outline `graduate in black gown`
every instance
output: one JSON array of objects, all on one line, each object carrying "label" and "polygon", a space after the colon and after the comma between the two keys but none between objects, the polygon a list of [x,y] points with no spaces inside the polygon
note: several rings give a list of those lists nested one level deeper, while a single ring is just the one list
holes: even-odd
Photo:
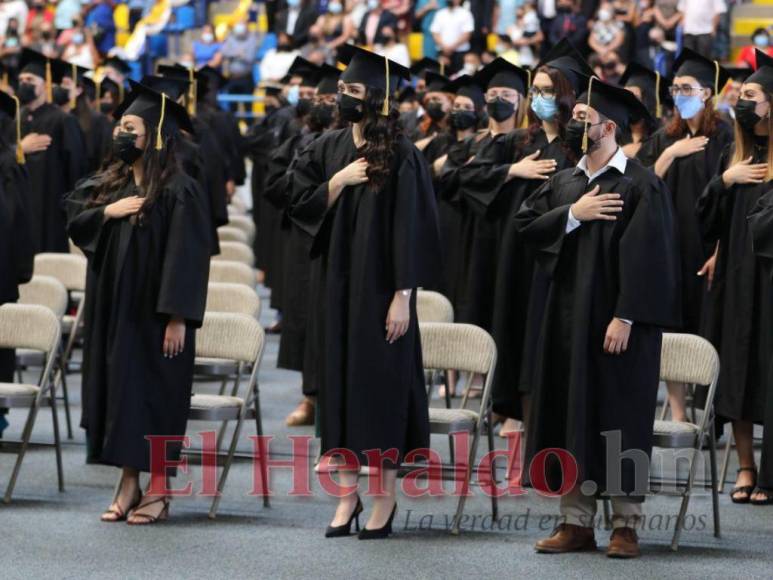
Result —
[{"label": "graduate in black gown", "polygon": [[[29,282],[33,273],[33,256],[27,198],[27,177],[24,165],[24,156],[19,146],[8,140],[4,134],[0,134],[0,305],[16,301],[19,297],[17,285]],[[13,382],[15,369],[15,351],[11,349],[0,349],[0,382]],[[19,118],[16,100],[0,90],[0,114],[6,119],[10,119],[11,126],[15,126]],[[8,423],[5,416],[6,410],[0,407],[0,439]]]},{"label": "graduate in black gown", "polygon": [[[493,411],[504,420],[499,436],[506,436],[520,429],[517,421],[525,421],[528,414],[528,398],[531,391],[529,363],[534,345],[524,343],[529,327],[541,325],[547,282],[546,277],[535,271],[534,250],[518,232],[517,223],[513,218],[523,202],[549,177],[548,173],[525,176],[525,168],[505,186],[500,186],[503,172],[511,170],[505,165],[493,165],[489,179],[480,188],[500,189],[499,196],[508,196],[510,200],[503,212],[503,227],[496,274],[492,331],[499,353],[492,391]],[[528,128],[518,130],[511,136],[515,153],[513,158],[529,165],[537,160],[553,160],[557,171],[576,164],[577,156],[564,144],[566,125],[571,118],[576,96],[586,83],[583,73],[590,73],[591,69],[567,40],[553,48],[535,70],[530,93],[530,105],[528,113]]]},{"label": "graduate in black gown", "polygon": [[[135,83],[125,102],[115,113],[120,122],[113,146],[115,162],[82,183],[68,196],[68,234],[88,257],[93,291],[87,294],[84,346],[82,427],[86,428],[88,461],[121,467],[123,471],[119,493],[101,520],[115,522],[128,518],[132,524],[150,524],[168,515],[167,478],[174,470],[150,473],[151,494],[142,497],[138,473],[151,470],[149,436],[182,436],[185,432],[190,403],[195,347],[195,331],[203,321],[211,248],[208,205],[205,193],[180,167],[176,155],[180,130],[192,131],[186,110],[163,95]],[[167,445],[167,460],[179,459],[180,444]]]},{"label": "graduate in black gown", "polygon": [[[664,180],[674,200],[678,226],[682,271],[682,302],[683,322],[682,331],[695,334],[701,333],[704,323],[704,299],[711,286],[715,261],[714,248],[702,238],[694,205],[716,170],[722,153],[733,140],[733,129],[721,119],[713,103],[713,98],[728,80],[729,74],[715,62],[685,48],[675,63],[672,90],[676,110],[670,122],[642,144],[637,157],[646,166],[653,167],[656,174]],[[672,420],[686,421],[683,384],[669,383],[668,390]]]},{"label": "graduate in black gown", "polygon": [[[679,265],[671,198],[662,181],[636,161],[627,159],[616,141],[616,130],[624,128],[632,115],[646,115],[646,110],[629,91],[592,79],[589,95],[579,95],[565,141],[575,150],[587,150],[576,167],[558,172],[525,202],[515,218],[524,237],[535,245],[538,264],[550,278],[544,317],[539,332],[526,338],[537,343],[526,457],[530,463],[537,453],[550,448],[563,449],[573,456],[578,470],[576,482],[564,482],[560,464],[553,455],[545,460],[544,483],[553,491],[565,484],[569,491],[561,497],[561,514],[565,519],[551,537],[536,543],[538,552],[564,552],[595,549],[593,526],[598,494],[612,493],[613,530],[608,555],[628,558],[638,555],[638,541],[634,527],[640,523],[642,496],[646,493],[660,367],[661,329],[679,324]],[[609,445],[623,453],[636,450],[640,460],[607,465],[606,458]],[[537,485],[536,475],[532,474],[531,485]]]},{"label": "graduate in black gown", "polygon": [[[291,218],[313,239],[312,252],[326,254],[327,270],[324,292],[324,343],[320,351],[324,367],[319,391],[322,453],[338,448],[349,449],[362,464],[368,464],[381,480],[385,493],[374,498],[374,508],[360,537],[364,539],[387,537],[396,508],[396,469],[408,452],[429,445],[428,401],[424,384],[415,292],[417,287],[432,285],[439,271],[440,252],[435,198],[428,167],[420,153],[401,133],[397,109],[391,98],[400,78],[408,78],[408,69],[365,50],[347,46],[340,59],[348,64],[339,81],[339,115],[353,125],[349,128],[327,132],[306,148],[294,167]],[[327,536],[349,535],[351,523],[363,508],[355,491],[341,499]],[[348,464],[340,466],[340,482],[356,491],[358,466]],[[377,449],[384,459],[369,459],[363,452]]]},{"label": "graduate in black gown", "polygon": [[30,179],[28,195],[32,228],[33,248],[35,252],[69,252],[69,245],[65,231],[67,219],[61,205],[65,194],[73,189],[77,181],[85,175],[87,170],[84,138],[76,118],[60,110],[52,101],[53,83],[61,81],[61,71],[53,61],[34,51],[23,49],[17,94],[23,107],[21,129],[27,167]]},{"label": "graduate in black gown", "polygon": [[[314,333],[319,326],[313,319],[321,314],[320,294],[322,289],[319,265],[315,264],[313,269],[310,257],[312,239],[289,219],[288,212],[291,199],[293,177],[298,155],[325,131],[333,126],[336,120],[336,106],[337,84],[340,70],[327,64],[320,67],[306,61],[301,69],[295,71],[303,77],[302,85],[313,85],[314,90],[309,111],[305,118],[306,124],[302,131],[286,140],[270,159],[265,196],[275,207],[283,212],[282,231],[284,238],[282,245],[283,304],[282,317],[282,330],[277,361],[277,367],[302,372],[303,401],[286,417],[287,426],[314,425],[318,381],[313,369],[316,365],[316,357],[321,356],[313,346],[314,341],[307,338],[309,327]],[[300,98],[308,98],[305,90]]]},{"label": "graduate in black gown", "polygon": [[450,79],[436,72],[428,71],[424,73],[425,91],[421,104],[425,113],[419,121],[411,137],[418,149],[423,151],[427,144],[439,136],[447,142],[450,138],[450,120],[449,115],[451,111],[453,96],[448,89]]},{"label": "graduate in black gown", "polygon": [[618,84],[630,91],[643,103],[651,114],[648,118],[632,120],[628,130],[624,134],[621,140],[621,145],[626,156],[630,158],[636,158],[644,142],[648,140],[656,131],[660,129],[667,112],[673,104],[670,94],[671,79],[636,62],[630,62],[620,79]]},{"label": "graduate in black gown", "polygon": [[[773,286],[770,275],[770,217],[769,202],[763,202],[761,211],[747,223],[747,217],[770,190],[773,176],[773,161],[771,157],[771,105],[773,97],[773,66],[762,66],[745,80],[735,110],[735,142],[722,156],[717,173],[706,188],[698,203],[698,217],[707,243],[718,244],[714,281],[708,302],[711,313],[706,333],[720,354],[721,367],[715,405],[718,416],[732,422],[740,468],[731,499],[738,503],[756,502],[770,503],[773,496],[773,429],[773,383],[770,371],[773,352]],[[764,441],[762,459],[757,478],[753,448],[753,425],[764,424]],[[773,62],[758,51],[757,62]]]}]

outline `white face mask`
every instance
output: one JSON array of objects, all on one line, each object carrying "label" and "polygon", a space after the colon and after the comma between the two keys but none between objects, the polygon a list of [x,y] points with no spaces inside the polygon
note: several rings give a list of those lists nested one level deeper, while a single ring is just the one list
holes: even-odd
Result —
[{"label": "white face mask", "polygon": [[368,0],[367,5],[369,10],[374,10],[378,8],[380,4],[379,0]]},{"label": "white face mask", "polygon": [[475,64],[471,63],[466,63],[463,65],[463,69],[466,74],[472,75],[476,73],[477,72],[477,68]]},{"label": "white face mask", "polygon": [[601,9],[598,13],[598,17],[600,21],[605,22],[609,21],[611,19],[612,15],[610,11],[606,9]]},{"label": "white face mask", "polygon": [[245,35],[246,31],[246,26],[242,23],[235,25],[233,29],[234,34],[238,36],[242,36]]},{"label": "white face mask", "polygon": [[203,42],[207,43],[211,43],[214,39],[214,35],[211,33],[207,32],[202,34],[201,38]]}]

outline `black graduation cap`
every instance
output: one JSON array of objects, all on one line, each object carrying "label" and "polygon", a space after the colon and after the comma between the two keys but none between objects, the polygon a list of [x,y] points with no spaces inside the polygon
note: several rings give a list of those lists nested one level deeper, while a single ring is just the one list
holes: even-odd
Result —
[{"label": "black graduation cap", "polygon": [[769,93],[773,92],[773,58],[756,48],[756,62],[757,66],[756,71],[747,78],[745,82],[748,83],[755,83],[760,85]]},{"label": "black graduation cap", "polygon": [[56,66],[56,59],[51,59],[36,51],[23,47],[19,64],[19,72],[32,74],[45,80],[46,99],[50,104],[53,100],[53,95],[52,84],[61,82],[61,68]]},{"label": "black graduation cap", "polygon": [[567,79],[574,88],[575,94],[579,94],[585,90],[587,83],[587,79],[594,75],[593,71],[581,54],[565,36],[555,45],[551,48],[546,56],[540,61],[535,70],[542,66],[546,66],[557,69],[562,72]]},{"label": "black graduation cap", "polygon": [[141,80],[141,84],[157,92],[166,94],[168,98],[176,101],[181,97],[187,94],[190,84],[187,79],[183,79],[171,77],[146,75]]},{"label": "black graduation cap", "polygon": [[127,62],[120,58],[116,56],[109,56],[103,63],[103,67],[110,67],[116,70],[122,74],[127,75],[131,72],[131,68]]},{"label": "black graduation cap", "polygon": [[457,95],[463,96],[471,99],[475,106],[476,110],[481,110],[485,105],[485,98],[483,92],[483,88],[475,77],[466,74],[458,77],[452,81],[448,87],[449,91]]},{"label": "black graduation cap", "polygon": [[[596,77],[588,79],[587,91],[578,97],[577,102],[585,104],[616,123],[622,129],[626,129],[631,119],[643,120],[651,120],[651,114],[645,105],[629,91],[622,87],[605,83]],[[588,123],[585,123],[585,135],[583,139],[583,152],[587,151],[587,135]]]},{"label": "black graduation cap", "polygon": [[431,71],[427,71],[425,74],[426,92],[451,92],[449,87],[451,80],[441,74]]},{"label": "black graduation cap", "polygon": [[654,97],[655,101],[654,115],[659,119],[662,115],[662,103],[670,101],[670,97],[669,88],[671,84],[671,80],[648,68],[636,62],[631,62],[627,67],[620,79],[618,83],[621,87],[633,86],[638,87],[643,91]]},{"label": "black graduation cap", "polygon": [[434,59],[428,57],[424,57],[410,66],[410,73],[415,76],[420,76],[426,71],[440,72],[439,73],[444,75],[444,65]]},{"label": "black graduation cap", "polygon": [[148,123],[157,127],[155,148],[160,151],[163,147],[163,138],[172,136],[181,130],[194,134],[191,119],[185,108],[165,95],[134,81],[130,81],[131,91],[126,98],[116,109],[113,114],[114,118],[118,120],[125,115],[135,115],[140,117]]},{"label": "black graduation cap", "polygon": [[498,57],[476,73],[475,77],[481,85],[487,88],[494,87],[505,87],[514,89],[525,95],[530,85],[530,72],[513,64],[502,57]]},{"label": "black graduation cap", "polygon": [[400,103],[417,100],[417,95],[416,91],[414,87],[410,85],[407,85],[398,90],[395,96],[396,102]]},{"label": "black graduation cap", "polygon": [[297,76],[301,77],[301,86],[310,87],[314,87],[316,86],[319,74],[319,67],[301,56],[297,56],[291,65],[286,76],[289,77]]},{"label": "black graduation cap", "polygon": [[341,81],[352,83],[361,83],[370,88],[385,90],[385,96],[382,114],[388,114],[390,97],[399,87],[400,80],[410,80],[410,73],[408,69],[397,63],[375,53],[348,44],[341,46],[338,52],[338,59],[348,67],[340,76]]},{"label": "black graduation cap", "polygon": [[725,68],[730,75],[730,78],[735,81],[743,83],[748,76],[753,72],[753,69],[747,66],[740,67],[738,66],[725,66]]},{"label": "black graduation cap", "polygon": [[188,67],[178,64],[170,65],[157,65],[156,70],[157,74],[168,78],[188,81],[186,100],[188,112],[192,117],[196,114],[197,80],[197,73],[193,67]]},{"label": "black graduation cap", "polygon": [[323,63],[318,69],[317,94],[322,95],[336,94],[338,91],[338,80],[342,72],[336,67]]},{"label": "black graduation cap", "polygon": [[715,97],[725,85],[730,77],[730,73],[716,61],[709,59],[690,49],[685,47],[682,50],[679,56],[673,64],[674,76],[691,76],[697,79],[701,85],[707,88],[711,88]]},{"label": "black graduation cap", "polygon": [[120,100],[122,92],[121,87],[111,79],[105,76],[98,82],[96,82],[96,100],[101,100],[101,96],[106,92],[110,92],[117,96],[115,97]]},{"label": "black graduation cap", "polygon": [[218,70],[208,65],[205,65],[196,71],[196,77],[198,82],[205,82],[208,87],[217,90],[225,84],[227,80]]},{"label": "black graduation cap", "polygon": [[16,121],[16,159],[19,164],[25,164],[25,158],[21,143],[22,139],[21,132],[21,126],[20,103],[18,97],[10,95],[3,91],[0,91],[0,110]]},{"label": "black graduation cap", "polygon": [[[85,75],[92,70],[73,63],[68,62],[61,59],[57,59],[53,62],[56,72],[56,76],[61,78],[59,82],[61,82],[61,79],[68,78],[72,79],[76,85],[81,85],[86,90],[84,83]],[[70,101],[70,105],[73,109],[76,104],[74,95]],[[94,92],[90,92],[93,99]],[[94,88],[93,86],[89,88]]]}]

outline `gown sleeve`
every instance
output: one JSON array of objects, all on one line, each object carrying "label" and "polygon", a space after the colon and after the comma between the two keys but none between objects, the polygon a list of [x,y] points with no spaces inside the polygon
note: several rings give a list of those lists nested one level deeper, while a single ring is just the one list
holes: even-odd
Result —
[{"label": "gown sleeve", "polygon": [[275,207],[280,210],[286,208],[288,201],[288,197],[287,190],[290,184],[289,168],[292,162],[297,147],[299,136],[294,136],[284,142],[271,157],[269,163],[264,194],[265,198]]},{"label": "gown sleeve", "polygon": [[73,189],[78,181],[85,176],[88,171],[85,138],[76,118],[70,115],[65,115],[61,130],[62,143],[60,149],[63,159],[65,170],[65,176],[66,182],[64,187],[64,191],[69,191]]},{"label": "gown sleeve", "polygon": [[748,218],[749,229],[753,240],[753,246],[754,252],[763,270],[771,281],[773,281],[773,184],[770,184],[770,188],[766,193],[761,196],[752,212]]},{"label": "gown sleeve", "polygon": [[681,324],[680,259],[674,214],[670,195],[664,183],[658,179],[654,179],[645,186],[635,186],[634,195],[638,194],[638,200],[619,240],[618,253],[619,284],[615,316],[622,319],[669,328],[676,328]]},{"label": "gown sleeve", "polygon": [[192,326],[199,328],[202,324],[206,302],[211,246],[209,222],[205,195],[193,180],[187,179],[171,183],[168,192],[172,206],[168,225],[166,245],[165,244],[156,312],[184,319]]},{"label": "gown sleeve", "polygon": [[646,167],[653,167],[662,152],[664,148],[662,129],[653,134],[643,142],[636,156],[640,163]]},{"label": "gown sleeve", "polygon": [[324,139],[319,139],[299,153],[293,174],[292,183],[292,197],[289,215],[291,219],[298,227],[309,235],[315,238],[315,246],[319,241],[326,219],[336,204],[328,208],[329,177],[326,173],[324,161]]},{"label": "gown sleeve", "polygon": [[696,211],[702,236],[706,244],[714,244],[720,239],[724,225],[729,218],[733,200],[731,195],[732,187],[727,189],[722,178],[722,173],[727,166],[731,153],[731,147],[727,147],[721,156],[717,173],[708,183],[696,204]]},{"label": "gown sleeve", "polygon": [[93,189],[96,184],[95,179],[85,179],[78,183],[75,189],[65,197],[64,205],[67,216],[67,233],[72,240],[84,253],[87,257],[92,258],[97,254],[101,236],[105,225],[104,213],[105,205],[88,207],[88,202],[93,198]]},{"label": "gown sleeve", "polygon": [[507,188],[508,182],[507,177],[510,166],[516,160],[506,155],[508,147],[504,136],[497,138],[480,152],[468,163],[462,166],[459,171],[459,187],[460,193],[474,212],[480,215],[486,215]]},{"label": "gown sleeve", "polygon": [[[12,244],[12,251],[16,272],[16,281],[20,284],[28,282],[32,278],[34,266],[34,253],[31,232],[29,209],[26,198],[24,194],[27,190],[27,172],[13,159],[3,161],[3,188],[9,201],[9,206],[13,231]],[[5,152],[8,157],[16,154]]]}]

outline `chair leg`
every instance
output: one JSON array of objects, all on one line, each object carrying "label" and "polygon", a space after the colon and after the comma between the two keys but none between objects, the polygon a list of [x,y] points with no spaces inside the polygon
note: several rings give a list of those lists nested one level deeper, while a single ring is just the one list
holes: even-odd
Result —
[{"label": "chair leg", "polygon": [[[494,452],[493,428],[490,410],[487,414],[487,425],[486,425],[488,445],[489,452]],[[498,521],[498,496],[492,488],[491,502],[492,506],[492,514],[493,522]],[[497,477],[496,460],[491,460],[491,477],[492,485],[495,486],[497,482]]]},{"label": "chair leg", "polygon": [[711,478],[712,503],[714,526],[714,535],[717,539],[721,537],[720,524],[719,503],[717,481],[717,471],[716,448],[714,435],[713,422],[709,434],[709,447]]},{"label": "chair leg", "polygon": [[[256,426],[256,432],[259,437],[263,437],[263,431],[261,409],[259,395],[259,388],[256,382],[255,391],[254,407]],[[261,457],[261,462],[260,467],[262,482],[265,490],[268,490],[268,482],[267,461],[268,457]],[[263,496],[263,506],[267,508],[270,507],[270,500],[267,494]]]},{"label": "chair leg", "polygon": [[695,478],[695,471],[697,467],[697,458],[700,452],[702,442],[702,438],[699,437],[694,450],[690,465],[690,470],[683,496],[680,509],[675,526],[674,534],[672,540],[671,548],[674,552],[678,550],[678,544],[683,526],[688,505]]},{"label": "chair leg", "polygon": [[65,416],[68,440],[73,440],[73,434],[69,399],[66,375],[66,364],[62,359],[61,364],[61,379],[63,400],[63,404],[65,412]]},{"label": "chair leg", "polygon": [[27,450],[38,408],[39,403],[36,399],[31,408],[22,433],[22,437],[21,446],[18,452],[16,461],[3,499],[4,503],[9,504],[11,500],[12,494],[20,471],[21,465]]},{"label": "chair leg", "polygon": [[57,412],[55,391],[52,386],[50,394],[50,403],[52,414],[55,447],[59,492],[65,492],[62,456],[60,433],[58,416]]},{"label": "chair leg", "polygon": [[233,458],[244,417],[244,413],[242,412],[237,422],[223,469],[218,483],[217,490],[210,509],[209,516],[210,519],[215,519],[220,500],[230,468]]},{"label": "chair leg", "polygon": [[453,522],[451,532],[454,535],[460,535],[461,518],[463,514],[468,489],[471,483],[471,479],[474,461],[476,457],[478,444],[480,436],[481,422],[479,422],[476,429],[475,434],[468,457],[468,461],[465,472],[465,486],[458,502],[457,509]]},{"label": "chair leg", "polygon": [[729,431],[727,442],[725,446],[724,457],[723,457],[718,489],[719,493],[723,493],[729,465],[729,461],[731,449],[734,439],[732,428]]},{"label": "chair leg", "polygon": [[444,396],[446,408],[450,409],[452,405],[451,400],[451,393],[450,374],[447,370],[443,373],[444,375],[445,391]]},{"label": "chair leg", "polygon": [[669,399],[668,390],[667,388],[666,395],[660,416],[660,420],[665,420],[667,416],[669,405]]}]

